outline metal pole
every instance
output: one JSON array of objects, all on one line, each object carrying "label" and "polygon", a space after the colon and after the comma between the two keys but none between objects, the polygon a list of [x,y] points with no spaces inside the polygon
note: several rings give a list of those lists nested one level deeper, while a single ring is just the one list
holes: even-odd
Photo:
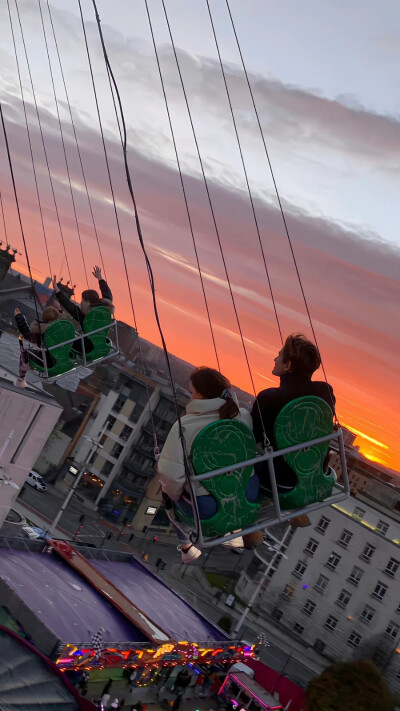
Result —
[{"label": "metal pole", "polygon": [[77,475],[73,484],[65,499],[58,512],[49,529],[49,533],[50,535],[54,534],[55,530],[77,487],[85,471],[86,466],[93,452],[103,446],[99,443],[102,437],[107,428],[108,422],[107,421],[99,435],[97,440],[88,438],[92,444],[78,474]]},{"label": "metal pole", "polygon": [[[266,568],[248,603],[243,612],[234,629],[233,634],[238,634],[240,631],[254,603],[257,598],[267,576],[274,562],[277,555],[281,554],[281,548],[285,541],[289,533],[291,527],[289,525],[285,532],[283,537],[280,542],[280,549],[275,552],[271,559],[267,564]],[[261,559],[257,554],[257,556],[261,561]]]}]

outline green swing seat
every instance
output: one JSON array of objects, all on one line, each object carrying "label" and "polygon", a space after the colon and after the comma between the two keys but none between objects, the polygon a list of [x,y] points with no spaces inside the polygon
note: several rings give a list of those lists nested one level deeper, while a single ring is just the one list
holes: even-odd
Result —
[{"label": "green swing seat", "polygon": [[48,349],[66,341],[71,341],[46,353],[47,363],[48,361],[47,374],[44,366],[36,362],[33,358],[29,358],[29,364],[32,369],[45,374],[45,376],[51,378],[65,373],[76,367],[76,360],[71,353],[72,344],[76,334],[74,327],[70,321],[64,320],[58,320],[48,326],[44,334],[44,347]]},{"label": "green swing seat", "polygon": [[[298,480],[296,487],[290,492],[279,495],[281,509],[303,508],[315,502],[322,501],[331,495],[336,478],[335,472],[331,469],[329,475],[324,475],[324,463],[330,444],[330,440],[284,455],[284,459],[296,473]],[[279,413],[274,425],[274,436],[278,450],[316,439],[333,433],[333,423],[331,407],[322,399],[315,396],[303,396],[288,403]]]},{"label": "green swing seat", "polygon": [[[218,509],[214,516],[201,521],[201,525],[203,536],[210,537],[221,535],[251,526],[257,519],[261,505],[259,501],[249,502],[244,494],[253,470],[253,466],[248,466],[201,481],[205,488],[218,501]],[[252,431],[242,422],[235,420],[219,420],[204,427],[198,434],[193,443],[191,451],[191,459],[195,474],[199,475],[255,457],[257,453],[256,444]],[[193,518],[185,515],[177,509],[176,514],[178,519],[184,520],[193,525]]]},{"label": "green swing seat", "polygon": [[[84,342],[88,342],[93,348],[87,350],[85,354],[88,363],[101,358],[104,358],[110,354],[112,347],[112,342],[108,337],[109,327],[103,330],[86,337]],[[87,334],[100,328],[112,326],[114,320],[108,308],[104,306],[98,306],[91,309],[85,317],[83,323],[83,332]]]}]

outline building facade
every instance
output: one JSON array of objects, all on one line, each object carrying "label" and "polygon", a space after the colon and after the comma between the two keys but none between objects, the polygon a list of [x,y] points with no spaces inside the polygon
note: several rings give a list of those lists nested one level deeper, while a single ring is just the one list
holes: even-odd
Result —
[{"label": "building facade", "polygon": [[[107,517],[116,522],[131,522],[146,494],[149,482],[155,477],[154,466],[154,448],[156,443],[161,448],[177,416],[171,388],[166,379],[156,372],[146,369],[146,374],[137,369],[116,362],[111,365],[104,366],[103,371],[106,375],[96,384],[101,395],[83,435],[92,439],[100,436],[101,448],[91,451],[92,446],[88,439],[80,438],[72,454],[73,460],[65,476],[66,484],[70,484],[83,462],[87,461],[84,475],[78,490],[86,505],[101,509]],[[180,411],[182,413],[188,400],[188,393],[177,385],[176,390],[179,402]]]},{"label": "building facade", "polygon": [[[371,658],[384,673],[393,691],[400,694],[400,523],[392,517],[390,508],[383,513],[370,504],[352,497],[345,501],[309,515],[313,527],[297,529],[289,541],[286,551],[288,559],[279,558],[271,568],[268,581],[258,603],[258,610],[265,612],[273,624],[295,637],[330,661]],[[251,594],[249,587],[243,592],[243,580],[240,595]]]},{"label": "building facade", "polygon": [[18,493],[18,488],[21,489],[42,448],[46,442],[61,413],[61,409],[49,395],[38,390],[23,389],[15,387],[9,380],[0,378],[0,485],[1,489],[0,526],[2,525]]}]

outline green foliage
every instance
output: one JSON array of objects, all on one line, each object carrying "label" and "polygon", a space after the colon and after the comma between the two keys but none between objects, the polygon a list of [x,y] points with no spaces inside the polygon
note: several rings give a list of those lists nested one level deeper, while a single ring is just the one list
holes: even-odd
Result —
[{"label": "green foliage", "polygon": [[395,707],[394,702],[386,683],[379,671],[371,661],[367,660],[333,664],[320,675],[309,683],[306,694],[308,711],[394,711]]},{"label": "green foliage", "polygon": [[220,618],[217,623],[220,628],[229,634],[230,634],[231,629],[232,625],[232,620],[229,616],[225,615]]}]

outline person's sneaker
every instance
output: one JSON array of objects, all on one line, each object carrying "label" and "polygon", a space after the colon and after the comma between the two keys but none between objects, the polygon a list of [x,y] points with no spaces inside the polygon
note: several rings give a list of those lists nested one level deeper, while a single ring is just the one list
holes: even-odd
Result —
[{"label": "person's sneaker", "polygon": [[301,527],[299,528],[311,526],[312,524],[307,514],[303,514],[298,516],[297,516],[290,519],[289,520],[290,525],[296,528]]},{"label": "person's sneaker", "polygon": [[244,541],[242,536],[227,541],[222,543],[223,546],[228,547],[240,549],[244,549]]},{"label": "person's sneaker", "polygon": [[18,378],[15,383],[15,386],[21,388],[25,388],[27,385],[27,383],[25,379],[23,378]]},{"label": "person's sneaker", "polygon": [[202,552],[192,544],[187,550],[183,550],[180,544],[177,549],[181,551],[181,557],[182,563],[191,563],[201,556]]},{"label": "person's sneaker", "polygon": [[263,542],[263,531],[259,530],[261,531],[256,531],[252,533],[246,534],[243,536],[243,540],[244,548],[250,550],[254,548]]}]

